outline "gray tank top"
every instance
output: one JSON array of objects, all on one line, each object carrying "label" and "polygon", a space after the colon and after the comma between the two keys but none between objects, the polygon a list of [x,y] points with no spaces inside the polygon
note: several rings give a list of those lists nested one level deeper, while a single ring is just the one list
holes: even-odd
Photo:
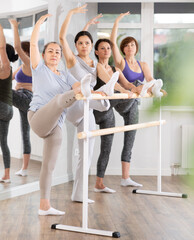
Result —
[{"label": "gray tank top", "polygon": [[96,84],[96,79],[97,73],[96,68],[97,64],[94,60],[94,67],[91,67],[86,64],[79,56],[76,56],[76,64],[71,68],[67,70],[79,81],[81,81],[81,80],[86,74],[91,73],[92,75],[91,87],[93,88]]}]

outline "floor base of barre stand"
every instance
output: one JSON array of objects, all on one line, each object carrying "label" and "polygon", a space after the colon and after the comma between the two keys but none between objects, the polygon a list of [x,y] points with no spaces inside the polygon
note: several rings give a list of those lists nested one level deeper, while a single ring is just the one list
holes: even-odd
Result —
[{"label": "floor base of barre stand", "polygon": [[133,193],[142,194],[152,195],[163,196],[176,197],[183,198],[187,198],[187,194],[178,193],[162,192],[155,191],[143,190],[135,189],[131,192]]},{"label": "floor base of barre stand", "polygon": [[76,227],[67,225],[57,224],[53,224],[52,226],[51,224],[51,229],[56,229],[70,231],[84,233],[97,235],[108,236],[106,237],[120,238],[120,233],[118,232],[114,232],[101,230],[86,228],[87,229],[80,227]]}]

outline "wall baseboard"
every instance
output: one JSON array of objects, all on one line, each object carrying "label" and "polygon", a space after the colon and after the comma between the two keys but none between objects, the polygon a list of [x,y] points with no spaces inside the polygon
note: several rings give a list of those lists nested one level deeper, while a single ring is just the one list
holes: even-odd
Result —
[{"label": "wall baseboard", "polygon": [[31,158],[32,160],[42,162],[42,156],[38,156],[38,155],[31,154]]},{"label": "wall baseboard", "polygon": [[[156,169],[149,169],[141,168],[143,169],[139,168],[137,169],[131,168],[130,173],[130,175],[149,176],[157,176],[158,170]],[[115,168],[110,168],[106,170],[106,175],[120,175],[122,174],[121,169]],[[165,169],[162,169],[162,176],[170,176],[171,174],[171,169],[169,168]],[[90,171],[90,175],[96,175],[96,168],[91,168]]]},{"label": "wall baseboard", "polygon": [[[16,152],[12,151],[11,153],[11,157],[19,159],[22,159],[22,153],[20,152]],[[0,154],[2,157],[2,152],[0,148]]]}]

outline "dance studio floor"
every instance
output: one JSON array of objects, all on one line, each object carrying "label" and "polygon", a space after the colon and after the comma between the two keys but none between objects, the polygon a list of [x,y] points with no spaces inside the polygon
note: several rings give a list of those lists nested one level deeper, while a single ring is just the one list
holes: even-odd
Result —
[{"label": "dance studio floor", "polygon": [[[105,181],[106,185],[116,190],[116,194],[109,194],[95,193],[93,189],[95,181],[95,176],[89,176],[89,198],[95,200],[95,203],[89,205],[89,228],[112,231],[119,231],[121,235],[121,240],[194,240],[194,190],[187,181],[186,177],[180,176],[166,176],[162,178],[163,191],[169,192],[188,193],[188,198],[181,198],[133,194],[131,187],[120,187],[120,176],[106,176]],[[73,182],[64,183],[52,188],[51,197],[52,206],[67,213],[63,216],[38,216],[37,212],[39,205],[39,191],[10,199],[0,201],[0,239],[13,240],[104,240],[113,238],[51,229],[51,225],[57,223],[76,226],[81,226],[82,218],[82,204],[73,202],[70,200]],[[144,185],[142,189],[149,190],[156,190],[156,177],[150,176],[133,176],[134,180]]]}]

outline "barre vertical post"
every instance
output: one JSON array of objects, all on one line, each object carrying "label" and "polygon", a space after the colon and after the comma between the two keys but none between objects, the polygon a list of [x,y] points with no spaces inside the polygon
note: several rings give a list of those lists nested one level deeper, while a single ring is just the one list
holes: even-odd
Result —
[{"label": "barre vertical post", "polygon": [[161,146],[162,148],[161,143],[162,137],[161,133],[162,135],[161,126],[161,96],[160,99],[159,114],[160,123],[158,127],[158,166],[157,181],[157,189],[160,194],[161,192],[161,177],[162,163],[161,158],[162,160],[161,154],[162,156]]},{"label": "barre vertical post", "polygon": [[89,100],[86,98],[84,101],[84,132],[88,133],[87,134],[86,138],[84,140],[84,145],[83,143],[84,148],[83,155],[83,201],[82,212],[83,210],[82,217],[82,227],[85,229],[89,228],[88,227],[88,157],[89,139],[88,135],[89,131],[89,127],[88,129],[89,123]]}]

